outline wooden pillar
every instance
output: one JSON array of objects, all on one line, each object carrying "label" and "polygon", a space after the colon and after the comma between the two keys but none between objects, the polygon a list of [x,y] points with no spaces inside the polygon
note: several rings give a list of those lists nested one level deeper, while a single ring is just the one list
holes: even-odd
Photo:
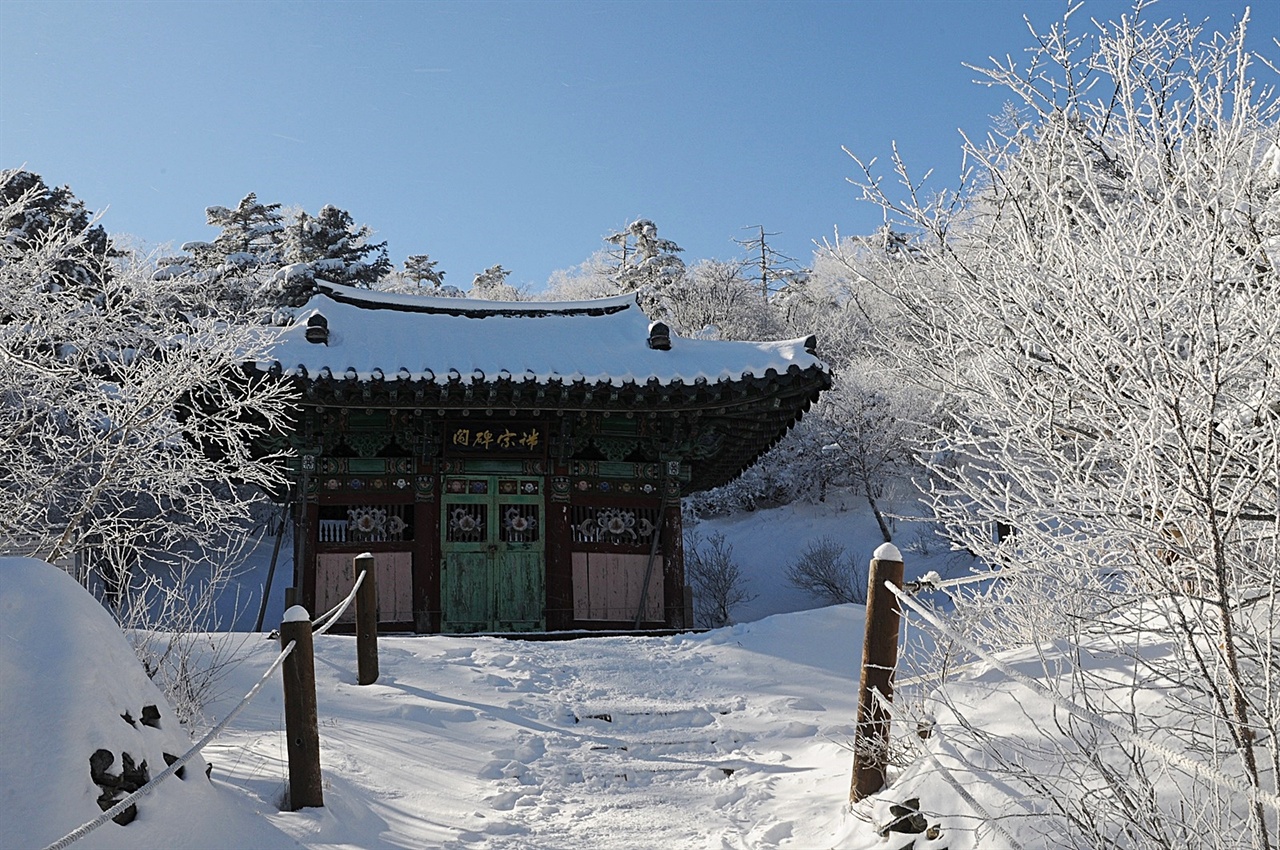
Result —
[{"label": "wooden pillar", "polygon": [[885,543],[876,549],[870,564],[862,666],[854,750],[854,763],[850,795],[851,803],[882,790],[886,781],[885,772],[891,718],[875,692],[886,701],[891,700],[898,647],[901,614],[898,599],[885,587],[886,581],[901,589],[903,583],[904,565],[900,551],[891,543]]},{"label": "wooden pillar", "polygon": [[377,644],[378,630],[378,612],[375,556],[368,552],[355,556],[353,567],[356,577],[363,571],[364,575],[355,600],[358,677],[358,685],[368,685],[376,682],[379,676],[379,664]]},{"label": "wooden pillar", "polygon": [[545,504],[546,517],[545,558],[545,606],[546,626],[549,631],[568,630],[574,626],[573,597],[571,515],[569,502],[556,501],[553,489]]},{"label": "wooden pillar", "polygon": [[305,521],[294,543],[301,553],[298,563],[301,573],[301,582],[296,584],[301,594],[300,604],[314,611],[317,604],[317,590],[316,577],[317,557],[316,546],[319,523],[319,502],[306,501],[303,509]]},{"label": "wooden pillar", "polygon": [[666,506],[662,520],[665,526],[663,533],[663,561],[664,579],[663,591],[664,625],[669,628],[692,627],[692,621],[685,623],[685,597],[684,548],[682,514],[678,496],[675,503]]},{"label": "wooden pillar", "polygon": [[438,633],[441,627],[440,580],[440,509],[435,490],[436,485],[433,477],[432,489],[427,496],[420,494],[413,507],[415,519],[415,531],[413,577],[413,597],[415,628],[420,633]]},{"label": "wooden pillar", "polygon": [[304,807],[323,807],[322,779],[320,770],[317,707],[314,667],[312,627],[309,614],[305,608],[296,605],[286,610],[280,628],[280,641],[283,649],[292,641],[297,644],[282,666],[289,775],[289,809],[295,811]]}]

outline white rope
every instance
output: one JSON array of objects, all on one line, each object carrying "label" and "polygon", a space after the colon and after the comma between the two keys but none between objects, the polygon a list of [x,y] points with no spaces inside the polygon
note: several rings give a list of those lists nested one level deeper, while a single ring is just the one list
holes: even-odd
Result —
[{"label": "white rope", "polygon": [[942,623],[906,593],[888,581],[884,586],[901,601],[941,632],[1016,681],[1036,692],[1067,712],[1108,730],[1113,734],[1173,765],[1177,765],[1213,783],[1246,795],[1251,802],[1260,802],[1280,813],[1280,796],[1252,785],[1236,777],[1231,776],[1155,742],[1149,740],[1089,709],[1080,706],[1051,690],[1031,677],[1020,672]]},{"label": "white rope", "polygon": [[[954,776],[938,759],[926,743],[921,748],[924,755],[929,759],[944,781],[948,783],[978,816],[1009,842],[1009,850],[1023,850],[1022,845],[1002,827],[980,802],[975,798],[956,780]],[[894,708],[891,698],[885,695],[877,688],[872,688],[870,694],[887,716],[893,717]],[[932,737],[941,746],[948,746],[936,730]],[[955,757],[960,760],[959,754],[951,748]]]},{"label": "white rope", "polygon": [[[1012,850],[1022,850],[1022,846],[954,776],[941,762],[927,745],[923,747],[924,753],[942,778],[974,811],[982,820],[1005,839]],[[939,734],[939,745],[945,745]],[[975,830],[975,840],[977,837],[977,830]]]},{"label": "white rope", "polygon": [[323,635],[330,629],[345,612],[353,600],[367,572],[362,570],[355,582],[348,596],[323,615],[315,620],[312,625],[314,635]]},{"label": "white rope", "polygon": [[62,850],[118,815],[140,798],[149,794],[163,781],[172,776],[228,726],[234,717],[243,709],[296,646],[296,642],[291,640],[258,681],[229,713],[190,749],[165,770],[143,786],[116,803],[98,817],[44,848],[44,850]]},{"label": "white rope", "polygon": [[924,576],[905,585],[914,591],[936,591],[980,582],[997,580],[1010,577],[1021,571],[1015,568],[972,575],[944,581],[934,581]]}]

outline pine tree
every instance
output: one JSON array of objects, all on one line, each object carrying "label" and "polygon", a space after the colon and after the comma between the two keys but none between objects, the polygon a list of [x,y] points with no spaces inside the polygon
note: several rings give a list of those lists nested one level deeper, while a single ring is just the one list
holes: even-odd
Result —
[{"label": "pine tree", "polygon": [[285,264],[276,274],[273,283],[278,304],[297,305],[303,303],[315,289],[315,280],[368,288],[391,271],[393,267],[386,254],[386,242],[370,243],[372,231],[367,225],[356,226],[350,213],[331,205],[325,205],[315,217],[301,211],[284,229],[282,241],[282,258]]},{"label": "pine tree", "polygon": [[154,276],[158,280],[187,280],[208,305],[248,314],[275,306],[268,283],[281,265],[281,236],[285,221],[278,203],[262,204],[252,192],[244,197],[233,210],[219,205],[206,208],[206,223],[221,229],[212,242],[193,241],[182,244],[185,254],[160,260]]},{"label": "pine tree", "polygon": [[314,277],[333,283],[369,287],[393,267],[386,255],[386,242],[371,243],[372,230],[366,225],[356,226],[350,213],[331,205],[327,205],[314,217],[302,211],[287,227],[284,234],[284,259],[289,264],[303,263],[310,266]]},{"label": "pine tree", "polygon": [[642,305],[652,313],[666,313],[664,302],[682,282],[685,274],[685,263],[676,255],[684,251],[675,241],[659,237],[656,223],[647,219],[636,219],[623,230],[608,235],[605,241],[617,247],[613,255],[618,261],[616,279],[621,292],[639,291]]},{"label": "pine tree", "polygon": [[439,290],[443,285],[443,280],[446,273],[442,270],[437,270],[438,261],[432,261],[426,253],[417,255],[409,255],[404,262],[404,276],[417,283],[420,288],[424,282],[430,283],[434,290]]},{"label": "pine tree", "polygon": [[243,269],[280,265],[280,235],[284,228],[284,217],[279,213],[280,204],[262,204],[257,201],[256,194],[251,192],[242,199],[234,210],[219,205],[206,208],[207,223],[223,230],[212,243],[193,242],[183,246],[193,254],[194,265],[198,268],[212,269],[224,266]]},{"label": "pine tree", "polygon": [[505,282],[511,272],[499,264],[488,268],[474,277],[469,296],[477,298],[498,301],[509,301],[520,300],[520,292]]},{"label": "pine tree", "polygon": [[67,186],[50,188],[39,174],[20,169],[8,169],[0,172],[0,264],[7,264],[38,249],[45,243],[57,240],[63,247],[31,282],[47,292],[73,291],[87,301],[98,296],[111,273],[109,260],[119,256],[102,226],[93,224],[93,216]]}]

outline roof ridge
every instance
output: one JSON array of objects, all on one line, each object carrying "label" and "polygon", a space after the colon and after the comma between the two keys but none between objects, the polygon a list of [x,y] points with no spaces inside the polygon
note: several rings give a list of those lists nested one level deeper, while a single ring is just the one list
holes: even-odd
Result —
[{"label": "roof ridge", "polygon": [[575,301],[489,301],[481,299],[444,297],[382,292],[321,281],[316,282],[320,293],[337,302],[365,309],[462,316],[470,318],[483,318],[494,316],[538,317],[543,316],[608,315],[639,307],[636,292],[603,298]]}]

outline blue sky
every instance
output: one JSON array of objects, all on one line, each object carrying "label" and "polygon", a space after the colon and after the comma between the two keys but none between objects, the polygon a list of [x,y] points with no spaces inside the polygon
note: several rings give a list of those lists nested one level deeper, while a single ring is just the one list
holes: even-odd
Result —
[{"label": "blue sky", "polygon": [[[314,2],[1,0],[0,5],[0,166],[37,170],[49,183],[70,185],[113,233],[130,233],[152,244],[211,238],[202,210],[212,204],[232,206],[245,194],[314,211],[332,202],[375,230],[397,264],[409,253],[429,253],[462,288],[484,267],[499,263],[513,272],[510,281],[540,291],[552,270],[577,265],[602,245],[602,236],[638,217],[650,218],[693,259],[736,256],[748,226],[765,225],[779,249],[808,263],[815,238],[872,231],[881,220],[846,181],[855,168],[841,148],[885,159],[894,140],[911,163],[949,183],[959,165],[959,129],[982,133],[1005,97],[977,84],[962,64],[1020,52],[1029,42],[1022,15],[1046,26],[1067,8],[1057,0],[920,0],[828,2]],[[1223,28],[1245,7],[1242,2],[1162,0],[1158,15],[1204,17]],[[1277,57],[1280,2],[1256,2],[1251,30],[1253,47]],[[1118,16],[1129,3],[1089,0],[1073,22]]]}]

